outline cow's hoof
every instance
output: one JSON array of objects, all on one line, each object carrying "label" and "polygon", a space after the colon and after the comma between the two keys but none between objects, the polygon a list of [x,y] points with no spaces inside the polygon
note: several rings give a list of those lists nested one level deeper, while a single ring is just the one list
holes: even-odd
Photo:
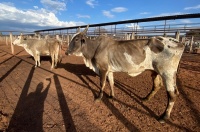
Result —
[{"label": "cow's hoof", "polygon": [[144,103],[148,101],[149,101],[149,99],[145,97],[146,98],[142,98],[142,102]]},{"label": "cow's hoof", "polygon": [[109,98],[112,99],[115,97],[111,95],[110,94]]},{"label": "cow's hoof", "polygon": [[97,103],[101,102],[101,98],[96,98],[95,101],[95,103]]},{"label": "cow's hoof", "polygon": [[160,123],[165,123],[170,117],[164,113],[158,120]]},{"label": "cow's hoof", "polygon": [[161,124],[162,124],[166,122],[165,119],[161,118],[158,120]]}]

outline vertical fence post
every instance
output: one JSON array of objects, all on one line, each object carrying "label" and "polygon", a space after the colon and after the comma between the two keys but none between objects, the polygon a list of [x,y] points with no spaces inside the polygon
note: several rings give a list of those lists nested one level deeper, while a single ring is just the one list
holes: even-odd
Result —
[{"label": "vertical fence post", "polygon": [[40,32],[36,32],[35,35],[40,41],[41,37]]},{"label": "vertical fence post", "polygon": [[132,32],[131,37],[131,39],[135,39],[135,34],[136,33]]},{"label": "vertical fence post", "polygon": [[61,45],[63,45],[64,39],[64,34],[62,34],[61,39]]},{"label": "vertical fence post", "polygon": [[185,39],[187,38],[183,37],[182,38],[181,42],[185,44]]},{"label": "vertical fence post", "polygon": [[194,36],[191,37],[190,45],[190,49],[189,53],[192,53],[193,47],[193,42]]},{"label": "vertical fence post", "polygon": [[167,36],[166,33],[166,21],[165,19],[164,31],[164,32],[163,36],[166,37]]},{"label": "vertical fence post", "polygon": [[178,30],[175,34],[175,38],[179,41],[180,36],[180,32]]},{"label": "vertical fence post", "polygon": [[127,33],[125,33],[124,38],[124,40],[127,40]]},{"label": "vertical fence post", "polygon": [[136,35],[137,33],[138,27],[138,23],[137,21],[136,30]]},{"label": "vertical fence post", "polygon": [[69,45],[69,40],[70,42],[69,38],[69,34],[67,34],[67,45]]},{"label": "vertical fence post", "polygon": [[58,40],[60,40],[60,37],[57,33],[56,38]]},{"label": "vertical fence post", "polygon": [[10,37],[11,49],[12,54],[14,54],[14,47],[12,43],[13,41],[13,36],[11,31],[10,33]]},{"label": "vertical fence post", "polygon": [[5,39],[6,37],[6,45],[8,45],[8,37],[6,35]]},{"label": "vertical fence post", "polygon": [[116,26],[115,24],[114,34],[116,35]]}]

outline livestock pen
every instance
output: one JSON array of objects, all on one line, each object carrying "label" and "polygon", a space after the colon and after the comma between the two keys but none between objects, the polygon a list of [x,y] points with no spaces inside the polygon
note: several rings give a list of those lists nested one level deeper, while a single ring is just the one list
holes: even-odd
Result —
[{"label": "livestock pen", "polygon": [[[164,124],[160,124],[156,119],[163,113],[167,104],[167,94],[163,88],[148,102],[142,103],[141,98],[145,97],[151,90],[152,84],[150,73],[148,71],[136,77],[131,77],[123,73],[115,73],[115,98],[111,99],[107,98],[109,94],[109,87],[107,84],[105,90],[105,95],[101,103],[95,103],[94,100],[97,96],[100,88],[99,77],[84,65],[82,58],[73,56],[64,56],[62,62],[58,64],[58,68],[52,71],[48,70],[50,66],[49,57],[42,57],[41,62],[41,67],[34,68],[34,60],[20,47],[14,46],[14,52],[11,51],[11,41],[6,45],[5,38],[0,44],[0,131],[86,131],[200,131],[200,100],[199,96],[200,90],[200,54],[184,53],[180,64],[177,81],[180,94],[177,98],[170,120]],[[62,54],[67,49],[67,45],[63,45]]]}]

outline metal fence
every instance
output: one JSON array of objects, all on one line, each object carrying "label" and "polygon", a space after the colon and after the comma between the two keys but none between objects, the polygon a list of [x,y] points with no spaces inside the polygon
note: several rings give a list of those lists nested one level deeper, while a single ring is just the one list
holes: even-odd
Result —
[{"label": "metal fence", "polygon": [[[114,37],[114,38],[123,40],[136,39],[145,38],[158,35],[161,36],[165,35],[174,37],[180,40],[183,38],[181,37],[188,37],[185,39],[190,40],[192,37],[192,41],[200,41],[200,21],[199,23],[200,17],[200,13],[195,13],[197,14],[188,14],[169,16],[154,17],[150,18],[137,19],[121,21],[105,23],[93,24],[89,25],[90,27],[87,33],[88,36],[92,38],[100,35],[103,34]],[[30,38],[33,37],[43,38],[47,35],[51,37],[56,35],[60,38],[67,43],[71,40],[72,36],[76,33],[79,27],[80,27],[80,30],[84,30],[84,28],[88,25],[81,25],[83,26],[68,27],[57,28],[49,29],[38,30],[34,32],[12,31],[0,31],[1,32],[0,37],[0,41],[2,41],[6,42],[6,44],[10,43],[15,39],[17,35],[23,34],[29,36]],[[197,23],[181,23],[180,20],[186,20],[188,19],[198,19]],[[186,34],[194,30],[197,35],[196,37],[194,34]]]}]

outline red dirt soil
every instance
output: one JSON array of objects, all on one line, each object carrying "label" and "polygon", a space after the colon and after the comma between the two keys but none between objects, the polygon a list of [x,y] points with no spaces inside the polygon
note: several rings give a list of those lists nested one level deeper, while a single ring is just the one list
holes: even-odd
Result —
[{"label": "red dirt soil", "polygon": [[50,61],[50,57],[41,57],[41,67],[34,68],[35,63],[32,57],[25,52],[23,48],[15,46],[15,55],[11,54],[10,46],[0,43],[0,131],[16,132],[21,131],[27,132],[34,131],[40,132],[44,131],[48,132],[69,131],[71,132],[78,131],[82,132],[93,131],[97,132],[114,131],[126,132],[131,131],[177,131],[200,131],[200,54],[192,54],[184,53],[180,65],[177,82],[180,94],[178,96],[171,114],[171,119],[164,124],[160,124],[157,120],[160,115],[164,112],[167,102],[167,94],[165,88],[162,88],[150,101],[143,103],[141,99],[147,95],[151,90],[152,84],[150,72],[145,72],[136,77],[131,77],[124,73],[115,73],[115,99],[109,99],[108,97],[110,90],[108,83],[106,85],[104,97],[100,103],[95,103],[94,100],[97,96],[100,88],[98,76],[84,65],[82,58],[73,56],[65,56],[63,51],[63,58],[57,69],[50,70],[51,65]]}]

